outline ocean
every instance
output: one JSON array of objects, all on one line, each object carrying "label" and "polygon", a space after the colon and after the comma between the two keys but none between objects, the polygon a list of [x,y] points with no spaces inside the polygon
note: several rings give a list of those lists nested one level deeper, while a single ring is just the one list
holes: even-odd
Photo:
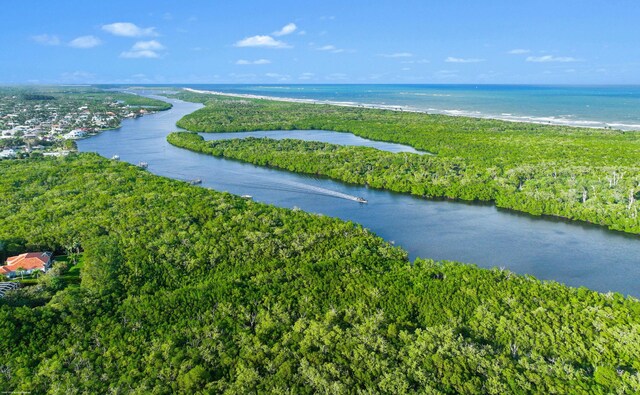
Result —
[{"label": "ocean", "polygon": [[515,85],[407,85],[403,84],[383,85],[308,85],[286,84],[269,85],[265,84],[247,85],[214,84],[178,85],[194,89],[274,97],[369,105],[442,114],[572,126],[606,128],[626,130],[640,130],[640,86],[561,86]]}]

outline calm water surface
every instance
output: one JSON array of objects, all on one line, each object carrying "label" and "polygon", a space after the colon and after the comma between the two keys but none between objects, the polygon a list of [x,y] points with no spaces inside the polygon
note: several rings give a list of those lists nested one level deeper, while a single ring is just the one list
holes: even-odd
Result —
[{"label": "calm water surface", "polygon": [[405,152],[421,154],[431,154],[427,152],[417,150],[411,146],[370,140],[349,133],[325,131],[321,130],[289,130],[285,131],[260,131],[237,133],[199,133],[206,140],[218,140],[249,137],[277,139],[296,139],[308,141],[317,141],[343,145],[362,146],[371,147],[395,153],[401,152]]},{"label": "calm water surface", "polygon": [[[521,274],[530,274],[542,279],[558,281],[573,286],[585,286],[602,292],[615,291],[640,297],[640,238],[588,225],[545,219],[499,210],[492,206],[443,201],[433,201],[291,173],[213,157],[173,147],[166,142],[166,134],[176,130],[175,121],[202,105],[169,99],[174,106],[172,110],[123,122],[122,127],[78,142],[80,151],[97,152],[106,157],[118,154],[122,160],[132,163],[147,162],[151,173],[184,180],[203,179],[202,186],[241,195],[250,194],[258,201],[289,208],[298,207],[306,211],[323,214],[357,222],[407,250],[412,258],[416,256],[474,263],[483,267],[502,266]],[[330,141],[341,144],[352,135],[336,132],[334,140],[331,133],[321,132]],[[369,204],[362,204],[349,200],[344,196],[363,196]],[[389,149],[400,151],[407,148],[392,144]],[[285,137],[297,132],[284,132]]]}]

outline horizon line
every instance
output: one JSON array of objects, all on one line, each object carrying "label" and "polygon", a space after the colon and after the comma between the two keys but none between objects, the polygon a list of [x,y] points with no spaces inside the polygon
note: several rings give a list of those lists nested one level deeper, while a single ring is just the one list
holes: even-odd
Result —
[{"label": "horizon line", "polygon": [[164,86],[189,85],[215,85],[254,86],[258,85],[273,86],[293,85],[304,86],[330,86],[334,85],[355,86],[374,85],[378,86],[407,85],[430,86],[524,86],[547,87],[640,87],[640,83],[595,83],[573,84],[535,83],[474,83],[470,82],[456,83],[412,83],[408,82],[400,83],[366,83],[344,82],[310,83],[299,83],[295,82],[285,83],[272,83],[274,82],[262,83],[258,82],[252,83],[214,82],[216,83],[196,82],[145,83],[133,83],[111,82],[89,83],[31,83],[27,82],[17,83],[8,83],[0,82],[0,87],[19,86],[43,87],[50,86],[61,86],[82,87],[111,85],[122,86]]}]

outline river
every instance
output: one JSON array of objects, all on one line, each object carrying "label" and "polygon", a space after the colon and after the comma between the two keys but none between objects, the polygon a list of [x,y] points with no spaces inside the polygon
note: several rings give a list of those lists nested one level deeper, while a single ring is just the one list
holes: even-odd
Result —
[{"label": "river", "polygon": [[[179,118],[203,106],[172,99],[161,98],[174,104],[171,110],[135,119],[123,120],[122,127],[77,142],[81,152],[95,152],[109,158],[116,154],[123,160],[132,163],[147,162],[149,171],[155,174],[183,180],[202,179],[201,186],[240,195],[250,194],[257,201],[283,207],[300,209],[356,222],[408,251],[412,259],[418,256],[440,260],[452,260],[476,264],[482,267],[504,267],[519,274],[530,274],[540,279],[557,281],[572,286],[583,286],[602,292],[614,291],[640,298],[640,238],[592,225],[537,217],[498,209],[491,205],[431,200],[341,183],[335,181],[266,168],[197,153],[174,147],[166,142],[166,134],[179,129],[174,125]],[[342,144],[362,144],[397,152],[413,152],[412,148],[393,144],[368,141],[346,133],[316,132],[309,137]],[[363,197],[369,204],[359,203],[347,197]],[[280,137],[290,137],[291,132],[286,132]]]}]

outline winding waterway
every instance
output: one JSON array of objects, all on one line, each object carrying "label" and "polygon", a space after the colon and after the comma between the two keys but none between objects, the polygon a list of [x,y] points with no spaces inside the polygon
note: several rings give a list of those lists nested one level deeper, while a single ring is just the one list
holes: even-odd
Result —
[{"label": "winding waterway", "polygon": [[[614,291],[640,297],[640,238],[586,224],[539,218],[498,209],[490,205],[480,205],[458,202],[429,200],[271,169],[196,153],[174,147],[166,142],[166,135],[177,129],[175,123],[179,118],[203,106],[178,100],[161,98],[174,104],[171,110],[122,122],[122,127],[78,142],[79,151],[96,152],[108,158],[116,154],[123,160],[132,163],[147,162],[149,171],[155,174],[183,180],[201,179],[203,187],[241,195],[248,194],[258,201],[289,208],[298,207],[306,211],[323,214],[357,222],[384,238],[406,249],[412,258],[419,257],[461,261],[485,267],[504,267],[520,274],[531,274],[541,279],[558,281],[572,286],[583,286],[603,292]],[[343,144],[364,144],[395,152],[412,151],[410,147],[364,140],[346,133],[316,132],[308,138]],[[363,197],[369,204],[358,203],[349,197]],[[280,136],[291,137],[293,133],[307,132],[285,132]]]}]

